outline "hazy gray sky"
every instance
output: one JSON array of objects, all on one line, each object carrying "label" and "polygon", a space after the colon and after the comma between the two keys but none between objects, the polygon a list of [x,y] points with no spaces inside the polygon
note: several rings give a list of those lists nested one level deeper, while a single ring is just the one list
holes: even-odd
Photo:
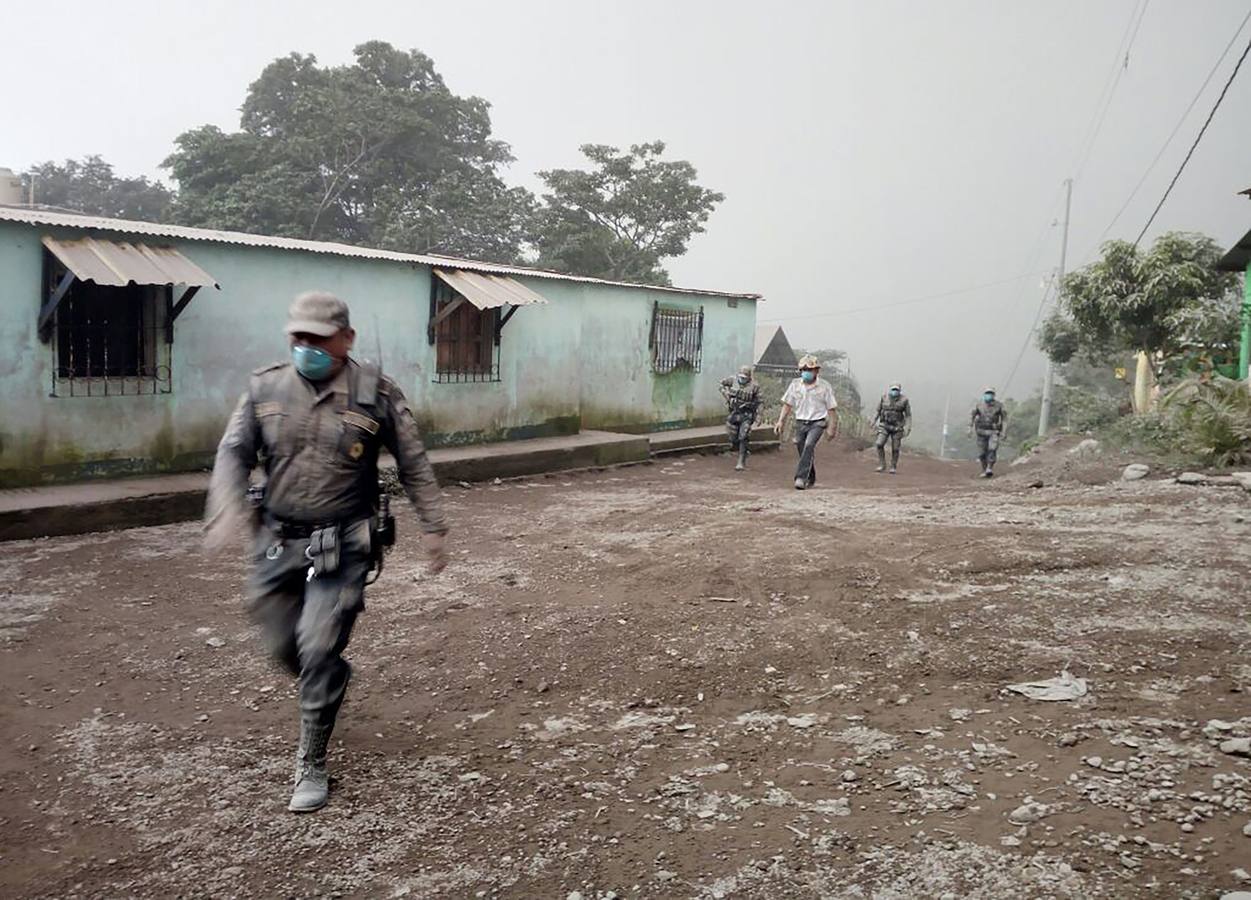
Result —
[{"label": "hazy gray sky", "polygon": [[[122,173],[157,175],[177,133],[205,122],[234,130],[246,88],[269,60],[291,51],[314,53],[322,63],[349,62],[353,45],[374,38],[430,54],[452,90],[491,101],[495,135],[511,144],[517,160],[505,177],[536,189],[535,169],[579,165],[578,144],[666,140],[672,155],[693,161],[704,184],[728,196],[686,255],[668,266],[678,285],[761,291],[760,321],[782,319],[795,345],[845,347],[868,396],[900,377],[918,405],[939,405],[949,390],[960,409],[988,381],[1003,386],[1038,311],[1042,280],[1058,261],[1063,178],[1075,177],[1069,268],[1086,261],[1250,8],[1251,0],[1149,0],[1127,62],[1116,56],[1139,0],[896,2],[437,2],[73,2],[6,5],[0,81],[5,87],[0,163],[18,170],[38,161],[100,153]],[[1227,246],[1251,228],[1251,202],[1235,193],[1251,186],[1251,64],[1248,60],[1151,233],[1172,229],[1203,230]],[[1160,162],[1108,236],[1133,238],[1146,221],[1251,35],[1247,26]],[[1023,397],[1039,384],[1043,360],[1031,345],[1007,392]],[[1081,146],[1117,65],[1124,67],[1097,139],[1082,165]],[[839,313],[1016,278],[1008,283],[887,309]]]}]

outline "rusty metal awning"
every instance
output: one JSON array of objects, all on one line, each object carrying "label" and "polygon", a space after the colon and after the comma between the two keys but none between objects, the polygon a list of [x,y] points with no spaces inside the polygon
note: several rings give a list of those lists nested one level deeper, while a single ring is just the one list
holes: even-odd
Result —
[{"label": "rusty metal awning", "polygon": [[434,274],[479,310],[509,306],[516,307],[527,305],[548,303],[547,299],[511,277],[463,270],[434,269]]},{"label": "rusty metal awning", "polygon": [[167,247],[154,247],[147,244],[104,240],[89,237],[71,240],[62,240],[45,236],[42,240],[43,245],[60,260],[77,279],[103,286],[150,285],[179,285],[198,288],[208,286],[219,287],[215,279],[177,250]]}]

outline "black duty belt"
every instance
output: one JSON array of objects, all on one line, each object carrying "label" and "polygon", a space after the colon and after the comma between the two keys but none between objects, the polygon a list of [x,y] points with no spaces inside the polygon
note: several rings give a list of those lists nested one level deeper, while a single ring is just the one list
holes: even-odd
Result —
[{"label": "black duty belt", "polygon": [[313,524],[298,523],[267,517],[266,522],[267,527],[278,537],[284,539],[307,539],[316,531],[337,526],[341,528],[345,526],[347,522],[336,522]]}]

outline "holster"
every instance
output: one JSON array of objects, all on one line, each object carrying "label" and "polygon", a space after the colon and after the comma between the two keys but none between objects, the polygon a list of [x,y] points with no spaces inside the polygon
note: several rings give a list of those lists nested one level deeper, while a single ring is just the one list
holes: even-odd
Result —
[{"label": "holster", "polygon": [[305,554],[312,568],[314,577],[338,571],[340,563],[340,529],[338,525],[330,525],[315,530],[310,534],[308,547]]}]

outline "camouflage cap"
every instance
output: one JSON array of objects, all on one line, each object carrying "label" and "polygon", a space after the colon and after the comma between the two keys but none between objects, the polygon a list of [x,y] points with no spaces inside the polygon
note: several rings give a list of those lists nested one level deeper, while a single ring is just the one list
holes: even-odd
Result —
[{"label": "camouflage cap", "polygon": [[821,364],[817,357],[811,354],[806,354],[798,361],[798,369],[821,369]]},{"label": "camouflage cap", "polygon": [[994,394],[996,393],[994,386],[988,386],[983,388],[983,393],[987,393]]},{"label": "camouflage cap", "polygon": [[297,296],[289,308],[286,330],[288,334],[305,333],[325,337],[330,337],[350,327],[349,307],[346,303],[331,293],[310,290]]},{"label": "camouflage cap", "polygon": [[739,368],[739,374],[744,375],[751,376],[753,371],[752,366],[748,365],[744,365]]},{"label": "camouflage cap", "polygon": [[901,384],[897,382],[896,383],[892,383],[888,386],[888,390],[902,390]]}]

